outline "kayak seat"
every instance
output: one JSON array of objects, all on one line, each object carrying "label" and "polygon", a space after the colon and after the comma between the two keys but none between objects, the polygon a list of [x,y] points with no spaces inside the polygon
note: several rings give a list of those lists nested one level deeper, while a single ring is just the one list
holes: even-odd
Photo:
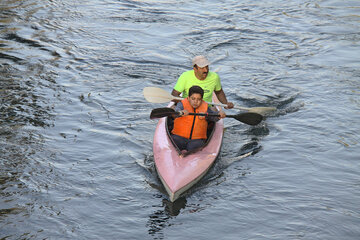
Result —
[{"label": "kayak seat", "polygon": [[215,124],[215,122],[213,121],[208,121],[207,134],[207,139],[208,139],[210,138],[214,128]]},{"label": "kayak seat", "polygon": [[174,118],[172,117],[167,117],[166,125],[167,127],[168,132],[171,133],[173,129],[174,125]]},{"label": "kayak seat", "polygon": [[[167,132],[168,136],[170,136],[171,141],[173,144],[177,149],[180,154],[181,152],[175,143],[175,142],[171,136],[171,132],[173,128],[174,124],[174,118],[170,117],[167,117],[165,126],[166,124]],[[211,138],[215,128],[215,124],[217,124],[213,121],[208,121],[207,136],[207,140],[203,146],[207,145],[207,144]],[[183,154],[184,156],[189,154],[193,152],[195,152],[198,150],[188,152],[185,154]],[[199,149],[201,149],[200,147]]]}]

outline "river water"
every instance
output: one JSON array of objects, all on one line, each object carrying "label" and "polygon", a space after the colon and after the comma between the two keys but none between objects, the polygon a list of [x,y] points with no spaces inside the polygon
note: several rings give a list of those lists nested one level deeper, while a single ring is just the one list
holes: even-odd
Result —
[{"label": "river water", "polygon": [[[335,239],[360,239],[360,31],[360,1],[323,0],[295,1],[175,0],[94,0],[90,1],[48,0],[0,0],[0,239]],[[257,126],[253,127],[225,118],[225,132],[221,154],[206,177],[175,203],[170,203],[156,174],[153,163],[152,140],[157,121],[148,119],[151,110],[165,105],[146,102],[141,91],[146,86],[160,87],[170,92],[180,74],[190,68],[191,57],[204,53],[211,61],[211,70],[217,69],[228,99],[244,107],[273,106],[278,109]],[[256,153],[242,159],[243,154],[252,151]]]}]

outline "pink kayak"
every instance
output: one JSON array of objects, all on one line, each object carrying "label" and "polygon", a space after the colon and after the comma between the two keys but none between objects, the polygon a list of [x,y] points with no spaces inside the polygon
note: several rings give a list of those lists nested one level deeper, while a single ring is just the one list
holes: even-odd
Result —
[{"label": "pink kayak", "polygon": [[190,188],[196,183],[205,175],[212,165],[220,152],[223,136],[223,132],[224,124],[222,119],[213,124],[209,124],[209,128],[212,125],[208,132],[208,139],[205,145],[200,149],[194,152],[182,154],[173,142],[171,137],[169,128],[172,124],[172,118],[163,117],[165,118],[160,118],[155,131],[153,145],[154,159],[157,172],[170,198],[170,202],[174,202],[183,193]]}]

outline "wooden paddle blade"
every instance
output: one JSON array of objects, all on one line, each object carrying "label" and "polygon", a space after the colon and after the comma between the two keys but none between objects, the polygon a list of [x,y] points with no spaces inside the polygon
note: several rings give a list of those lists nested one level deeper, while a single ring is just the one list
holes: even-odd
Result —
[{"label": "wooden paddle blade", "polygon": [[170,116],[175,115],[177,114],[174,109],[170,108],[155,108],[157,109],[153,109],[150,115],[150,119],[152,119],[166,117]]},{"label": "wooden paddle blade", "polygon": [[143,90],[143,94],[145,98],[148,102],[155,103],[165,103],[170,101],[174,98],[171,94],[164,90],[160,88],[152,87],[145,87]]},{"label": "wooden paddle blade", "polygon": [[249,108],[248,111],[251,112],[260,114],[264,116],[265,115],[267,115],[276,111],[277,109],[274,107],[252,107],[254,108]]},{"label": "wooden paddle blade", "polygon": [[263,116],[257,113],[251,112],[244,112],[246,113],[242,113],[235,115],[226,115],[226,117],[230,117],[249,125],[256,125],[260,123],[263,119]]}]

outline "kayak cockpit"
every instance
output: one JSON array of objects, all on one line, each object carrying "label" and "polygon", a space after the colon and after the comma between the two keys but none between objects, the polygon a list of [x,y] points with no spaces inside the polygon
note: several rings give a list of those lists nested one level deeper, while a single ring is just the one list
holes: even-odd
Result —
[{"label": "kayak cockpit", "polygon": [[186,156],[193,153],[200,151],[202,149],[207,146],[207,145],[210,141],[215,131],[215,127],[216,125],[214,121],[208,121],[207,138],[204,144],[199,148],[190,151],[183,150],[182,152],[176,144],[171,135],[171,132],[173,128],[174,124],[174,118],[170,117],[167,117],[165,123],[166,131],[167,135],[171,141],[172,144],[175,148],[179,155]]}]

